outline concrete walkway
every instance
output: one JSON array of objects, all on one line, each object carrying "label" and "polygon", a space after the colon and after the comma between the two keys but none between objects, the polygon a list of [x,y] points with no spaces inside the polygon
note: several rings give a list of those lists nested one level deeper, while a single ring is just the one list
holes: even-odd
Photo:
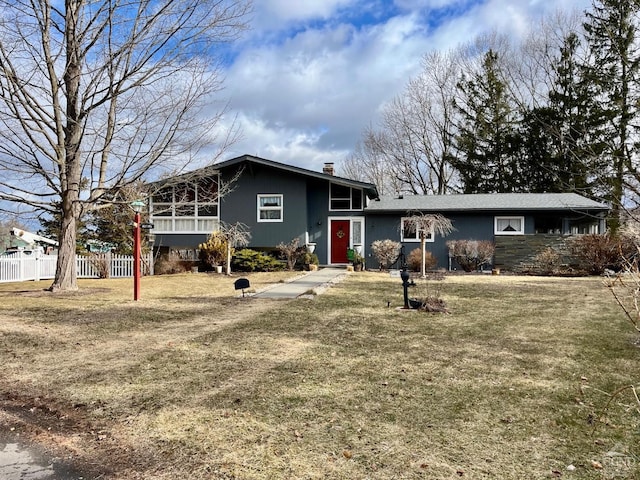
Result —
[{"label": "concrete walkway", "polygon": [[313,291],[317,294],[322,292],[329,285],[338,281],[348,274],[345,268],[322,268],[318,270],[297,278],[289,282],[275,285],[253,295],[251,295],[255,298],[284,299],[296,298]]}]

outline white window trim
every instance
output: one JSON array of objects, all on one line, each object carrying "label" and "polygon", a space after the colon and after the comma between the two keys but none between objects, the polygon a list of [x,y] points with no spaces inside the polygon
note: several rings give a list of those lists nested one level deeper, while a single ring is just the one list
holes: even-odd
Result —
[{"label": "white window trim", "polygon": [[[220,207],[219,197],[214,200],[201,201],[200,196],[200,189],[196,186],[196,196],[194,202],[180,202],[176,203],[175,191],[175,187],[172,188],[171,202],[162,202],[154,203],[152,198],[150,201],[150,221],[159,225],[166,223],[170,223],[171,227],[169,229],[155,228],[154,232],[160,234],[206,234],[211,233],[211,228],[201,228],[200,225],[208,225],[208,223],[213,221],[217,226],[214,228],[219,229],[220,217]],[[202,215],[198,214],[199,206],[216,205],[218,214],[216,216]],[[182,205],[189,205],[194,207],[194,215],[176,215],[176,207]],[[181,230],[176,228],[176,223],[182,220],[188,220],[193,221],[194,229]],[[154,215],[154,210],[156,210],[156,205],[160,205],[163,207],[159,209],[162,212],[170,212],[170,215]],[[217,181],[219,186],[220,180],[219,175],[217,175]]]},{"label": "white window trim", "polygon": [[[414,242],[421,242],[419,232],[425,230],[420,230],[416,229],[416,238],[410,237],[405,238],[404,234],[404,230],[405,220],[407,220],[411,217],[401,217],[401,224],[400,228],[401,234],[401,242],[409,243]],[[431,243],[435,242],[435,233],[433,227],[429,233],[428,235],[424,242]]]},{"label": "white window trim", "polygon": [[[494,235],[524,235],[525,225],[525,216],[495,216],[494,219]],[[509,220],[511,219],[520,219],[521,230],[517,231],[498,231],[498,220]]]},{"label": "white window trim", "polygon": [[[257,223],[282,223],[284,220],[284,205],[283,194],[257,194]],[[280,205],[276,207],[265,207],[260,205],[260,201],[261,197],[280,197]],[[265,210],[280,211],[280,219],[260,219],[260,212]]]}]

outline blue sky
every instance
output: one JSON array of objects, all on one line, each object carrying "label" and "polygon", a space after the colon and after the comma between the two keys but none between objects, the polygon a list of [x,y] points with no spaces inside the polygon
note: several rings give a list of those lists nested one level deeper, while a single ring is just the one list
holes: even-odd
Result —
[{"label": "blue sky", "polygon": [[560,11],[583,11],[591,6],[591,0],[255,0],[251,28],[234,47],[234,52],[226,66],[224,96],[230,103],[231,110],[226,121],[236,115],[244,137],[225,153],[223,159],[247,153],[319,171],[324,162],[341,162],[354,147],[365,127],[376,124],[380,109],[403,89],[408,79],[419,71],[422,56],[432,50],[448,50],[473,39],[481,33],[495,30],[520,39],[540,16]]}]

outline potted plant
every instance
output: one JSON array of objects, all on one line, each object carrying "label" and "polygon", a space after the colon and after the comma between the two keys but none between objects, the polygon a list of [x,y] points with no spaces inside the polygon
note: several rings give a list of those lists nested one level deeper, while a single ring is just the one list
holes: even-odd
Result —
[{"label": "potted plant", "polygon": [[221,232],[213,232],[210,236],[207,242],[200,244],[199,248],[201,259],[207,264],[213,267],[217,273],[222,273],[222,269],[226,258],[227,250],[227,240]]},{"label": "potted plant", "polygon": [[354,271],[360,271],[363,269],[364,265],[364,257],[362,257],[359,253],[355,252],[354,253],[352,262],[354,269]]},{"label": "potted plant", "polygon": [[306,251],[302,256],[301,260],[304,266],[305,270],[309,271],[313,271],[317,270],[319,264],[319,260],[316,254]]}]

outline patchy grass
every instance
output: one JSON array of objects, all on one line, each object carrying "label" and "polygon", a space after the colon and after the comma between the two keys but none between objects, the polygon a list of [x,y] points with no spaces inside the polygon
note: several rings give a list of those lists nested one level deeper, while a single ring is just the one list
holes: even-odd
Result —
[{"label": "patchy grass", "polygon": [[[624,385],[638,384],[639,349],[634,345],[636,339],[599,279],[565,279],[499,276],[451,276],[440,282],[417,283],[415,296],[440,293],[452,314],[397,311],[402,302],[401,282],[382,273],[357,273],[311,300],[274,301],[235,297],[231,279],[204,275],[143,278],[142,301],[132,303],[130,281],[108,280],[81,282],[81,292],[51,296],[39,284],[0,285],[0,360],[4,366],[0,387],[1,422],[50,446],[70,450],[87,469],[119,478],[236,478],[240,479],[319,478],[475,478],[640,478],[640,409],[628,390],[603,411],[611,392]],[[287,273],[250,277],[253,288],[282,279]]]}]

